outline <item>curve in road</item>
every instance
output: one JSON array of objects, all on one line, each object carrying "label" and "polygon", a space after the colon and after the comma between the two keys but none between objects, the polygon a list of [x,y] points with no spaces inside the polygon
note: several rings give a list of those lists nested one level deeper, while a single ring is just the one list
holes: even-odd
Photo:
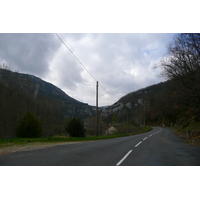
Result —
[{"label": "curve in road", "polygon": [[112,139],[68,144],[28,151],[22,151],[0,156],[0,165],[3,166],[196,166],[200,166],[200,148],[184,143],[182,139],[180,138],[169,129],[161,127],[153,127],[152,131],[146,133],[130,136]]}]

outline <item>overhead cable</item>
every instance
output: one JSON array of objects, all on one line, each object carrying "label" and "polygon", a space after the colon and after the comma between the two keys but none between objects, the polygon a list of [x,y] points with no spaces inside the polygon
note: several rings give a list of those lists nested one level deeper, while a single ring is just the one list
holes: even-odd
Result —
[{"label": "overhead cable", "polygon": [[[97,83],[97,81],[96,79],[91,73],[83,64],[78,58],[71,50],[62,39],[56,32],[55,34],[59,39],[65,46],[75,58],[81,65],[90,75]],[[99,82],[100,87],[113,99],[116,101],[109,93],[110,92],[106,91],[106,90]]]}]

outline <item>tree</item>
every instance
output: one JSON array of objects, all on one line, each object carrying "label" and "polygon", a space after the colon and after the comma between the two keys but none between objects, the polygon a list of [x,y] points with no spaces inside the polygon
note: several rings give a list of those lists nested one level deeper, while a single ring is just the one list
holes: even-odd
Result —
[{"label": "tree", "polygon": [[31,138],[36,137],[40,137],[42,133],[42,128],[40,120],[30,112],[27,112],[22,118],[17,125],[15,131],[17,136],[20,137],[26,137]]},{"label": "tree", "polygon": [[70,119],[67,123],[67,125],[65,129],[67,133],[70,133],[68,134],[72,137],[85,137],[85,129],[83,124],[79,118],[74,118]]},{"label": "tree", "polygon": [[188,106],[195,108],[196,112],[199,116],[200,114],[200,58],[200,33],[186,33],[188,34],[181,33],[183,34],[178,34],[173,38],[172,42],[169,43],[167,47],[167,56],[163,58],[157,66],[162,70],[160,76],[168,80],[172,80],[176,83],[176,87],[183,101],[187,102]]},{"label": "tree", "polygon": [[113,114],[112,119],[112,124],[117,124],[118,122],[118,116],[115,114]]}]

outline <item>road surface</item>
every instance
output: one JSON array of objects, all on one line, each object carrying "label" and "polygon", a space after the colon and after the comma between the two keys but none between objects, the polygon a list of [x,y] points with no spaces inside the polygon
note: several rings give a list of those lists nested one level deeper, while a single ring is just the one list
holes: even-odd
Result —
[{"label": "road surface", "polygon": [[130,136],[112,139],[104,140],[75,143],[70,143],[41,149],[17,152],[0,156],[0,166],[200,166],[200,148],[185,143],[175,134],[169,129],[161,127],[154,127],[153,130],[146,133]]}]

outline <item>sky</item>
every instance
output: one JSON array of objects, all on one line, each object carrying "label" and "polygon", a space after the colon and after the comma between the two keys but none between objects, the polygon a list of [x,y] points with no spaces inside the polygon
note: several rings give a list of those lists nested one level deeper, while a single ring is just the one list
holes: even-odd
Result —
[{"label": "sky", "polygon": [[[166,46],[170,41],[174,34],[168,33],[126,33],[61,33],[57,35],[63,40],[67,47],[62,42],[55,33],[0,33],[0,64],[5,64],[13,71],[17,71],[21,73],[27,73],[38,77],[53,84],[61,89],[67,94],[73,98],[82,102],[92,105],[96,105],[96,81],[99,81],[99,106],[111,105],[117,101],[123,96],[129,93],[148,86],[163,81],[158,77],[159,71],[151,68],[166,54]],[[71,53],[68,48],[74,53]]]}]

